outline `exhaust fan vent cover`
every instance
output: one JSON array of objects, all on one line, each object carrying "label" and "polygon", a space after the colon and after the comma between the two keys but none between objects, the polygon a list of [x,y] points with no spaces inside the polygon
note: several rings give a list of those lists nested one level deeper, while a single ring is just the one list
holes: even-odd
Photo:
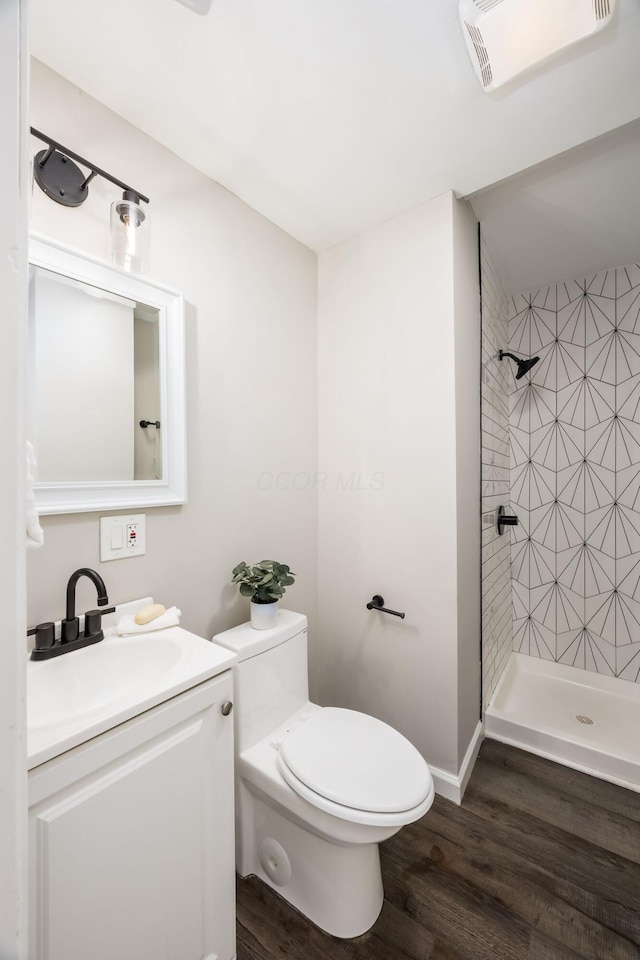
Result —
[{"label": "exhaust fan vent cover", "polygon": [[595,14],[597,20],[606,20],[612,13],[610,0],[594,0]]},{"label": "exhaust fan vent cover", "polygon": [[[485,12],[506,1],[504,0],[473,0],[474,4],[480,11]],[[594,0],[594,2],[598,2],[598,0]]]},{"label": "exhaust fan vent cover", "polygon": [[193,12],[202,15],[207,15],[211,9],[212,0],[177,0],[177,2],[186,7]]},{"label": "exhaust fan vent cover", "polygon": [[491,88],[492,83],[492,71],[487,50],[482,38],[482,34],[478,28],[470,24],[465,21],[465,25],[469,33],[474,49],[479,67],[482,84],[485,89]]},{"label": "exhaust fan vent cover", "polygon": [[557,0],[459,0],[459,10],[465,43],[477,76],[486,91],[494,90],[527,70],[552,57],[568,47],[602,30],[609,22],[615,10],[616,0],[574,0],[560,4]]}]

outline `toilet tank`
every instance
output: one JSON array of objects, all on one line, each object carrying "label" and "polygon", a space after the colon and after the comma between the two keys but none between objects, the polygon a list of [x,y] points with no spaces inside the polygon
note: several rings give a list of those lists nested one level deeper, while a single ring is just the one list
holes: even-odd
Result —
[{"label": "toilet tank", "polygon": [[277,615],[276,627],[266,630],[258,630],[246,623],[214,636],[212,641],[236,653],[238,661],[233,668],[236,750],[241,753],[266,736],[308,702],[307,616],[281,609]]}]

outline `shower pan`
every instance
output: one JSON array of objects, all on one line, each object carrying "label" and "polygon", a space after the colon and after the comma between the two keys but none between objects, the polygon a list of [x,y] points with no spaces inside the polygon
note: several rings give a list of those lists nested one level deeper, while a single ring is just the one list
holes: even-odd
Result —
[{"label": "shower pan", "polygon": [[640,755],[637,732],[640,728],[640,686],[559,663],[512,652],[485,714],[485,731],[488,736],[640,792]]}]

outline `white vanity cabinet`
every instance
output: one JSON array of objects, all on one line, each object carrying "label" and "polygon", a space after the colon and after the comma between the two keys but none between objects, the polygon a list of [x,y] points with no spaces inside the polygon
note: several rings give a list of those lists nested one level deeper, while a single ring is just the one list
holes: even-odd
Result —
[{"label": "white vanity cabinet", "polygon": [[233,782],[233,714],[222,714],[223,703],[232,699],[231,670],[225,672],[32,769],[29,774],[30,886],[30,960],[231,960],[235,955],[235,891]]}]

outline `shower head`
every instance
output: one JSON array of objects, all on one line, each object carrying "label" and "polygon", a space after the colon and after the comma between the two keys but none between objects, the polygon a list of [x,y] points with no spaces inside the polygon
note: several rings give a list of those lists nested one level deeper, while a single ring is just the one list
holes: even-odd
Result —
[{"label": "shower head", "polygon": [[501,362],[506,356],[512,359],[517,363],[518,367],[517,371],[515,375],[515,379],[518,380],[524,376],[540,359],[538,356],[527,359],[521,359],[511,353],[500,350],[499,359]]}]

